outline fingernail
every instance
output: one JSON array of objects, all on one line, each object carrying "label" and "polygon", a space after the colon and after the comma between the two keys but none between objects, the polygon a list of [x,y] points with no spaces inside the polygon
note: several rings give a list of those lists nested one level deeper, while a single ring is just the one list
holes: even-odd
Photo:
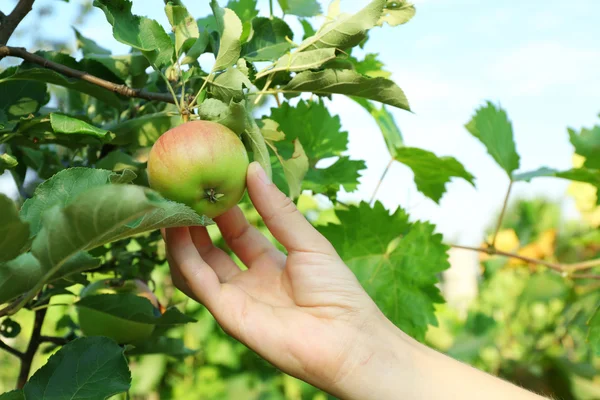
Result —
[{"label": "fingernail", "polygon": [[257,162],[253,162],[257,177],[265,184],[269,184],[273,181],[269,178],[264,170],[261,165]]}]

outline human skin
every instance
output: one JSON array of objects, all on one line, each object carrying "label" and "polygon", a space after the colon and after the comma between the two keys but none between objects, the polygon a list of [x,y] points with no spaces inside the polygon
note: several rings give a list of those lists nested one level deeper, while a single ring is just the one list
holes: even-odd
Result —
[{"label": "human skin", "polygon": [[426,399],[430,400],[441,399],[537,399],[541,397],[452,359],[417,342],[402,332],[384,316],[331,245],[304,217],[295,206],[268,178],[260,166],[254,161],[247,170],[247,186],[251,200],[272,234],[287,249],[287,255],[281,252],[253,226],[249,224],[237,206],[215,219],[226,243],[249,269],[242,271],[226,253],[213,245],[205,227],[171,228],[164,232],[173,281],[180,290],[206,306],[226,332],[243,343],[280,369],[341,399]]}]

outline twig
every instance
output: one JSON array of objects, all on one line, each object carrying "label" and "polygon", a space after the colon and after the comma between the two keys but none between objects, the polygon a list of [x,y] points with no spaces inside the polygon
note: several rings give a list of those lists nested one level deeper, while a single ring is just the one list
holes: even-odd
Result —
[{"label": "twig", "polygon": [[497,223],[496,229],[493,236],[491,243],[491,244],[492,249],[495,245],[496,239],[499,232],[500,231],[510,195],[513,183],[513,182],[511,178],[504,200],[500,215],[499,216]]},{"label": "twig", "polygon": [[15,7],[12,12],[8,15],[2,14],[1,24],[0,29],[0,45],[5,45],[8,41],[20,23],[31,10],[35,0],[20,0]]},{"label": "twig", "polygon": [[24,353],[21,352],[8,345],[1,340],[0,341],[0,348],[13,355],[20,359],[21,359],[24,357]]},{"label": "twig", "polygon": [[273,0],[269,0],[269,5],[270,17],[272,20],[273,16]]},{"label": "twig", "polygon": [[69,77],[80,79],[121,95],[128,97],[139,98],[152,101],[153,100],[176,104],[175,100],[170,93],[154,93],[139,89],[134,89],[126,85],[121,85],[99,78],[88,73],[70,68],[58,63],[53,62],[35,54],[30,53],[26,49],[22,48],[6,46],[0,47],[0,60],[7,56],[17,57],[29,62],[37,64],[41,66],[55,71]]},{"label": "twig", "polygon": [[43,323],[46,315],[47,309],[46,308],[35,311],[35,316],[34,325],[29,344],[21,360],[21,365],[17,383],[17,389],[22,389],[28,379],[33,359],[42,341],[40,340],[42,336],[41,333]]},{"label": "twig", "polygon": [[392,158],[387,165],[382,174],[374,190],[370,200],[368,204],[373,204],[374,201],[376,197],[378,191],[386,175],[391,167],[393,163],[394,159]]},{"label": "twig", "polygon": [[68,338],[60,337],[40,336],[40,339],[39,337],[41,343],[45,342],[49,342],[58,345],[62,346],[65,345],[71,341]]},{"label": "twig", "polygon": [[514,253],[506,252],[496,249],[492,247],[482,248],[467,246],[452,244],[449,245],[454,248],[476,251],[492,255],[499,255],[517,259],[533,264],[543,265],[553,270],[562,274],[567,274],[573,279],[596,279],[600,280],[600,275],[594,274],[570,274],[574,271],[578,271],[584,269],[590,269],[594,267],[600,266],[600,259],[596,259],[578,263],[567,264],[555,263],[543,260],[531,258]]}]

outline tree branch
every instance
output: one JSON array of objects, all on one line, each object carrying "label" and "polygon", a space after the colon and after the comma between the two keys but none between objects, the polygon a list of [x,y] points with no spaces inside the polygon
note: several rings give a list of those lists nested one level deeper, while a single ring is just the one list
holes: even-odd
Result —
[{"label": "tree branch", "polygon": [[15,356],[20,359],[21,359],[24,357],[24,353],[21,352],[8,345],[1,340],[0,341],[0,349],[4,350],[9,353]]},{"label": "tree branch", "polygon": [[0,45],[5,45],[8,41],[20,23],[31,10],[35,0],[19,0],[19,1],[13,10],[8,16],[2,13],[1,17],[0,36]]},{"label": "tree branch", "polygon": [[573,279],[593,279],[600,280],[600,275],[594,274],[572,274],[572,272],[595,267],[600,266],[600,258],[579,263],[566,264],[549,262],[544,260],[536,259],[524,256],[514,253],[505,252],[492,247],[484,248],[479,248],[475,247],[450,244],[451,247],[455,248],[475,251],[485,253],[491,255],[499,255],[517,259],[533,264],[543,265],[555,271],[568,276]]},{"label": "tree branch", "polygon": [[35,316],[34,325],[30,340],[27,348],[21,359],[21,365],[17,383],[17,389],[22,389],[26,383],[28,379],[34,357],[42,341],[41,340],[42,337],[41,332],[44,320],[47,312],[47,308],[43,308],[35,312]]},{"label": "tree branch", "polygon": [[35,54],[29,52],[23,48],[3,46],[0,49],[0,60],[7,56],[16,57],[41,66],[57,72],[68,77],[80,79],[121,95],[128,97],[145,99],[146,100],[155,100],[175,104],[175,100],[169,93],[154,93],[139,89],[134,89],[125,85],[121,85],[99,78],[88,73],[70,68],[58,63],[53,62]]},{"label": "tree branch", "polygon": [[56,345],[62,346],[67,344],[71,341],[67,338],[61,337],[39,336],[41,337],[39,339],[41,343],[46,342],[52,343]]}]

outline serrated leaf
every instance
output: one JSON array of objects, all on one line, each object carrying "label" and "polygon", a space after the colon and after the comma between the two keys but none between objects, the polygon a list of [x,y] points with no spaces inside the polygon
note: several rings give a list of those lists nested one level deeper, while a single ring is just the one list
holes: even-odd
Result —
[{"label": "serrated leaf", "polygon": [[433,153],[420,148],[400,147],[395,150],[394,155],[394,159],[408,166],[413,171],[415,183],[419,191],[439,204],[439,201],[446,190],[445,185],[454,177],[462,178],[474,186],[474,176],[465,170],[464,166],[453,157],[438,157]]},{"label": "serrated leaf", "polygon": [[265,171],[268,177],[272,177],[272,171],[270,157],[265,140],[259,127],[251,113],[251,110],[247,109],[246,112],[246,129],[245,133],[251,148],[254,158],[253,160],[259,163]]},{"label": "serrated leaf", "polygon": [[183,123],[181,115],[175,115],[165,112],[149,114],[129,120],[109,128],[117,136],[113,139],[112,144],[124,146],[131,146],[135,148],[140,147],[147,147],[152,146],[159,136],[168,130]]},{"label": "serrated leaf", "polygon": [[[400,208],[391,215],[378,201],[372,208],[364,202],[357,206],[352,206],[345,210],[335,211],[341,223],[337,225],[330,224],[319,229],[331,242],[347,265],[351,268],[363,286],[386,316],[403,331],[419,340],[424,340],[428,324],[437,325],[434,304],[444,302],[437,285],[439,274],[449,267],[447,252],[448,247],[443,244],[441,235],[435,234],[433,225],[421,222],[410,223],[408,215]],[[396,246],[389,245],[394,241],[398,241]]]},{"label": "serrated leaf", "polygon": [[301,24],[303,28],[304,34],[302,40],[306,40],[307,38],[312,36],[316,34],[315,30],[309,22],[305,19],[300,19]]},{"label": "serrated leaf", "polygon": [[220,35],[219,50],[212,71],[218,71],[226,69],[236,63],[240,56],[241,46],[240,38],[243,30],[242,23],[235,13],[231,10],[226,8],[221,8],[215,0],[211,0],[210,4],[215,18],[218,31]]},{"label": "serrated leaf", "polygon": [[280,90],[283,92],[310,92],[321,95],[340,94],[359,97],[376,101],[410,111],[410,108],[404,92],[392,81],[385,78],[369,78],[350,70],[326,70],[315,72],[307,71],[299,73],[286,85]]},{"label": "serrated leaf", "polygon": [[391,73],[387,71],[383,70],[384,64],[377,59],[377,54],[370,53],[365,55],[364,59],[359,61],[359,60],[353,57],[349,57],[348,59],[352,64],[356,72],[373,78],[378,77],[389,78],[391,77]]},{"label": "serrated leaf", "polygon": [[169,65],[173,61],[174,47],[172,41],[163,28],[156,20],[138,16],[131,13],[132,4],[130,0],[94,0],[93,5],[101,9],[104,13],[108,22],[112,25],[114,38],[120,42],[142,51],[149,61],[159,68]]},{"label": "serrated leaf", "polygon": [[265,140],[274,142],[284,140],[285,138],[285,134],[279,130],[279,124],[271,119],[266,118],[256,122],[260,128],[262,133]]},{"label": "serrated leaf", "polygon": [[194,18],[189,14],[187,9],[182,5],[174,5],[170,2],[165,5],[165,12],[172,27],[175,34],[175,47],[176,57],[178,58],[181,53],[186,51],[199,37],[199,31],[198,26]]},{"label": "serrated leaf", "polygon": [[386,0],[373,0],[365,7],[353,15],[341,14],[336,20],[327,22],[318,30],[316,34],[305,39],[299,46],[296,51],[312,50],[320,48],[331,48],[346,49],[360,44],[366,37],[367,31],[376,25],[381,17]]},{"label": "serrated leaf", "polygon": [[99,45],[94,41],[86,37],[79,32],[76,28],[72,27],[76,37],[76,44],[77,48],[81,50],[84,56],[84,57],[92,54],[103,55],[111,55],[111,51]]},{"label": "serrated leaf", "polygon": [[197,353],[197,350],[193,350],[186,347],[184,341],[179,338],[171,338],[163,336],[157,336],[131,349],[126,351],[127,355],[138,355],[161,354],[177,358],[183,358]]},{"label": "serrated leaf", "polygon": [[325,48],[323,49],[311,50],[298,53],[296,52],[282,56],[273,66],[272,68],[258,73],[256,77],[258,79],[269,74],[284,71],[297,72],[306,70],[319,68],[328,61],[333,60],[336,56],[336,49],[330,48]]},{"label": "serrated leaf", "polygon": [[114,173],[109,176],[109,182],[112,184],[127,184],[131,183],[137,178],[137,174],[131,170],[127,169],[123,169],[120,173]]},{"label": "serrated leaf", "polygon": [[156,309],[148,299],[131,293],[121,293],[117,294],[103,294],[84,297],[74,304],[78,307],[83,307],[91,309],[117,317],[131,321],[155,325],[175,325],[184,324],[197,321],[196,320],[181,313],[177,308],[171,307],[162,314]]},{"label": "serrated leaf", "polygon": [[279,4],[285,15],[286,14],[294,15],[300,17],[311,17],[319,15],[321,13],[321,9],[320,5],[317,0],[278,0]]},{"label": "serrated leaf", "polygon": [[216,98],[227,104],[233,101],[240,102],[245,98],[243,89],[252,87],[252,84],[248,78],[247,73],[238,67],[234,67],[230,67],[224,72],[218,75],[214,80],[210,82],[210,93]]},{"label": "serrated leaf", "polygon": [[303,180],[309,168],[309,161],[299,140],[295,139],[293,142],[294,146],[294,152],[290,159],[284,159],[278,155],[279,160],[280,160],[289,189],[289,198],[296,199],[301,193],[301,191]]},{"label": "serrated leaf", "polygon": [[202,120],[207,120],[216,122],[229,128],[239,135],[246,129],[246,114],[245,103],[244,101],[236,102],[232,100],[230,104],[228,105],[221,101],[213,98],[210,98],[198,105],[198,114]]},{"label": "serrated leaf", "polygon": [[380,129],[391,157],[394,157],[396,149],[402,147],[404,144],[402,134],[394,119],[393,115],[382,105],[380,109],[375,106],[370,102],[364,99],[358,98],[352,98],[362,106],[372,115]]},{"label": "serrated leaf", "polygon": [[596,355],[600,355],[600,308],[598,308],[594,314],[588,322],[589,329],[588,331],[587,342],[589,343],[592,350]]},{"label": "serrated leaf", "polygon": [[259,17],[252,20],[253,33],[250,41],[244,44],[241,51],[241,56],[250,61],[269,61],[278,58],[287,52],[291,47],[290,41],[293,39],[293,32],[285,21],[276,17],[270,18]]},{"label": "serrated leaf", "polygon": [[387,0],[384,10],[383,14],[379,20],[378,25],[382,25],[386,23],[393,27],[403,24],[407,22],[414,17],[416,11],[414,5],[405,0]]},{"label": "serrated leaf", "polygon": [[519,168],[519,158],[514,141],[512,125],[505,111],[501,108],[488,101],[485,106],[479,107],[471,120],[465,127],[471,134],[482,142],[489,153],[500,167],[505,170],[510,179],[513,172]]},{"label": "serrated leaf", "polygon": [[43,400],[68,398],[74,400],[104,399],[119,393],[126,392],[130,387],[131,377],[124,351],[117,343],[106,337],[87,337],[77,339],[64,346],[56,353],[50,357],[47,363],[36,372],[26,384],[23,390],[27,399],[36,399]]},{"label": "serrated leaf", "polygon": [[181,64],[189,64],[195,62],[200,56],[200,55],[204,53],[208,46],[209,42],[210,35],[208,31],[203,28],[199,33],[199,37],[186,52],[186,56],[182,59]]},{"label": "serrated leaf", "polygon": [[576,132],[575,130],[571,129],[568,130],[571,143],[572,143],[575,148],[575,152],[585,158],[583,166],[587,168],[596,169],[600,169],[600,125],[590,129],[582,128],[580,132]]},{"label": "serrated leaf", "polygon": [[18,165],[18,160],[11,155],[9,154],[4,153],[6,154],[0,154],[0,175],[2,175],[6,170],[14,168]]},{"label": "serrated leaf", "polygon": [[54,113],[50,113],[50,123],[53,129],[57,133],[87,135],[96,137],[104,140],[112,134],[109,131],[99,128],[85,122],[85,121],[62,114]]},{"label": "serrated leaf", "polygon": [[6,117],[6,121],[17,120],[21,117],[25,117],[31,114],[37,113],[39,109],[49,101],[46,84],[43,82],[38,82],[34,80],[30,81],[21,81],[9,78],[0,79],[0,109]]},{"label": "serrated leaf", "polygon": [[226,8],[230,9],[236,13],[236,14],[243,23],[252,21],[259,13],[257,9],[257,0],[229,0],[227,4]]},{"label": "serrated leaf", "polygon": [[341,187],[347,192],[352,192],[357,190],[359,184],[358,180],[361,176],[360,171],[365,170],[367,166],[363,160],[352,160],[346,156],[341,156],[333,164],[326,168],[310,168],[305,177],[303,188],[312,192],[323,194],[331,199],[335,199],[338,191]]},{"label": "serrated leaf", "polygon": [[26,245],[29,239],[29,224],[21,220],[15,203],[8,197],[0,193],[0,263],[6,261],[10,260],[18,256]]}]

